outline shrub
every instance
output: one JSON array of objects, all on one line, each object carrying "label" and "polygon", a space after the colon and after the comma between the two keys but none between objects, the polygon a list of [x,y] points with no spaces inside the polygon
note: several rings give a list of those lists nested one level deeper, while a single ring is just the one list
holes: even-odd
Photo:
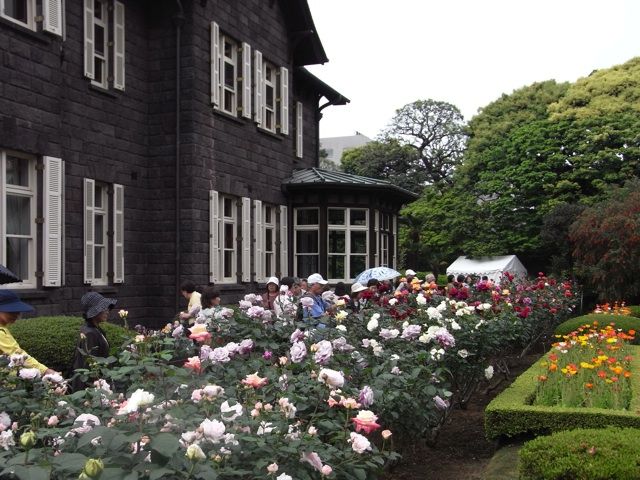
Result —
[{"label": "shrub", "polygon": [[[485,410],[485,431],[488,438],[511,437],[521,435],[540,434],[586,427],[593,428],[601,428],[609,426],[632,427],[640,428],[640,418],[636,413],[640,408],[640,375],[635,374],[631,377],[632,399],[628,410],[611,410],[599,408],[571,407],[554,407],[531,405],[539,376],[546,372],[546,367],[537,362],[519,377],[503,392],[490,403]],[[636,346],[630,346],[633,358],[631,372],[638,372],[640,348]]]},{"label": "shrub", "polygon": [[[16,340],[23,349],[39,361],[49,367],[64,374],[68,374],[71,366],[78,338],[78,332],[84,321],[81,317],[54,316],[56,317],[37,317],[20,320],[12,325],[10,329]],[[112,354],[117,353],[125,337],[130,336],[125,328],[108,323],[104,323],[101,327],[105,332],[110,345]]]},{"label": "shrub", "polygon": [[631,316],[636,317],[640,317],[640,305],[630,305],[628,307],[631,312]]},{"label": "shrub", "polygon": [[[616,329],[621,329],[624,331],[635,330],[640,333],[640,318],[633,316],[598,314],[588,314],[581,316],[572,318],[559,325],[555,330],[556,335],[564,336],[576,330],[581,326],[586,325],[592,325],[595,320],[602,327],[613,323]],[[631,343],[636,344],[640,344],[640,334]]]},{"label": "shrub", "polygon": [[608,428],[606,429],[578,429],[541,437],[526,443],[519,453],[519,464],[520,480],[549,480],[570,478],[577,480],[624,479],[640,479],[640,431],[632,428]]}]

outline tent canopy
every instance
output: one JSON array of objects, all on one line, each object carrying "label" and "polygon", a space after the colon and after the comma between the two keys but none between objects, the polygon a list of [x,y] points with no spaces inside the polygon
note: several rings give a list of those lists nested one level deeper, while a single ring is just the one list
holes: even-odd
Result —
[{"label": "tent canopy", "polygon": [[453,274],[457,276],[458,274],[469,275],[486,276],[495,283],[499,283],[504,272],[508,272],[516,276],[523,277],[527,276],[527,271],[525,267],[515,255],[509,255],[505,256],[498,256],[469,258],[462,256],[458,257],[446,270],[447,275]]}]

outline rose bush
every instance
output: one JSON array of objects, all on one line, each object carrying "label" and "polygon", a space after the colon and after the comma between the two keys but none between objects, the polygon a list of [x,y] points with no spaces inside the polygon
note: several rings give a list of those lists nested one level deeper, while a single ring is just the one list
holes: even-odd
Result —
[{"label": "rose bush", "polygon": [[117,358],[96,359],[81,374],[92,387],[68,394],[65,380],[56,376],[37,377],[21,367],[19,358],[7,358],[0,373],[0,478],[66,478],[135,479],[179,478],[374,479],[389,463],[399,459],[395,447],[418,439],[433,437],[455,402],[466,402],[482,377],[489,376],[498,360],[517,345],[524,349],[547,323],[530,321],[538,316],[553,325],[569,313],[571,287],[546,281],[507,288],[473,293],[465,302],[439,297],[431,288],[381,301],[354,315],[340,309],[328,324],[336,328],[311,328],[290,318],[277,318],[259,306],[259,296],[247,295],[237,309],[218,308],[198,318],[197,326],[169,325],[160,332],[144,332],[124,346]]}]

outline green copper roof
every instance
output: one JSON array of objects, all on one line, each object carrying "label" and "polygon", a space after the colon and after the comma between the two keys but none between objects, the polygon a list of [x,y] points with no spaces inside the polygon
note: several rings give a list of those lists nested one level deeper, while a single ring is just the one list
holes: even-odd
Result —
[{"label": "green copper roof", "polygon": [[294,171],[291,177],[283,181],[283,187],[285,190],[291,187],[315,186],[340,187],[367,187],[377,189],[386,189],[406,198],[407,202],[417,199],[418,195],[395,185],[388,181],[384,180],[350,174],[342,172],[324,170],[317,168],[307,168]]}]

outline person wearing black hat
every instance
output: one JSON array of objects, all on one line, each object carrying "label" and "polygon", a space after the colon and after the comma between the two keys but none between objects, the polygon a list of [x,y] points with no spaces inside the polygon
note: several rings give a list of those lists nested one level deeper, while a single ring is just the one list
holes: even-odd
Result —
[{"label": "person wearing black hat", "polygon": [[24,365],[29,368],[37,368],[43,374],[47,374],[58,373],[31,357],[28,353],[21,349],[19,345],[7,327],[17,321],[23,312],[30,312],[34,310],[31,306],[21,301],[13,291],[2,289],[0,292],[0,354],[7,355],[20,354],[25,356]]},{"label": "person wearing black hat", "polygon": [[[104,332],[100,327],[100,324],[106,321],[110,311],[116,304],[118,300],[106,298],[96,292],[88,292],[82,297],[81,302],[85,323],[80,329],[80,336],[75,353],[72,367],[74,371],[77,369],[84,369],[88,368],[87,353],[93,357],[101,357],[105,358],[108,356],[110,347]],[[83,389],[87,384],[81,380],[80,375],[76,375],[73,380],[73,390],[76,391]]]}]

